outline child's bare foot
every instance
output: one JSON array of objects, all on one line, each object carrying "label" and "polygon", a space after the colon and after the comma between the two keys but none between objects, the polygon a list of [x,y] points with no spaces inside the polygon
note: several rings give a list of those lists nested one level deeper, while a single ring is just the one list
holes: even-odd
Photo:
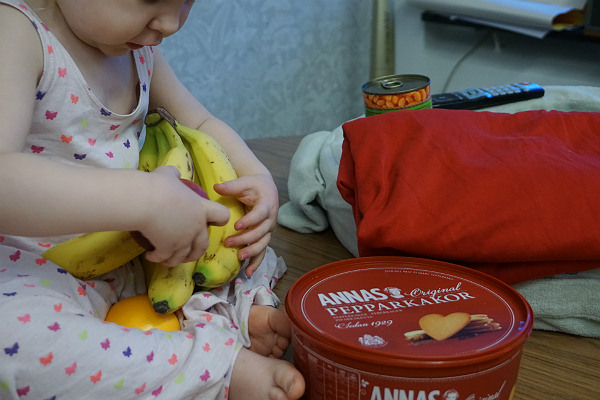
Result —
[{"label": "child's bare foot", "polygon": [[304,379],[298,370],[290,363],[286,361],[262,356],[242,347],[237,357],[233,369],[229,392],[229,399],[234,400],[292,400],[299,399],[304,392],[305,386]]},{"label": "child's bare foot", "polygon": [[249,335],[251,342],[250,350],[263,356],[281,358],[285,353],[289,345],[291,336],[291,326],[287,316],[284,312],[268,306],[253,305],[250,310],[248,321],[248,325]]}]

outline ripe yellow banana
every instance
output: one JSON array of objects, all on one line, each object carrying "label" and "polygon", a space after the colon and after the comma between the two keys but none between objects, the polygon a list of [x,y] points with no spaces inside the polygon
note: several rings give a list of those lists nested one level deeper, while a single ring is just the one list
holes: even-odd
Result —
[{"label": "ripe yellow banana", "polygon": [[209,226],[209,247],[203,256],[197,263],[194,278],[196,285],[208,288],[218,287],[232,280],[239,272],[243,263],[237,258],[240,247],[225,247],[224,240],[238,231],[234,228],[235,222],[245,214],[245,206],[233,196],[221,196],[213,188],[214,184],[236,179],[238,176],[223,148],[208,134],[182,125],[174,121],[175,128],[184,141],[192,157],[194,164],[195,178],[207,193],[210,200],[220,203],[228,207],[230,211],[230,218],[224,226]]},{"label": "ripe yellow banana", "polygon": [[103,232],[86,233],[52,247],[44,252],[42,256],[58,265],[79,279],[88,280],[122,266],[144,252],[144,248],[139,245],[129,231],[107,231]]},{"label": "ripe yellow banana", "polygon": [[239,273],[242,265],[238,258],[237,249],[229,248],[220,245],[216,252],[207,257],[202,257],[196,264],[195,272],[193,276],[194,282],[200,286],[207,288],[212,288],[221,286],[228,282],[232,281]]},{"label": "ripe yellow banana", "polygon": [[173,267],[168,267],[161,264],[151,262],[143,258],[142,262],[146,276],[148,292],[148,296],[155,311],[163,314],[167,314],[175,311],[180,308],[186,303],[193,293],[195,285],[192,276],[195,269],[196,262],[183,263]]},{"label": "ripe yellow banana", "polygon": [[159,164],[159,166],[166,166],[168,165],[177,167],[180,172],[180,178],[185,179],[191,180],[193,177],[193,170],[190,155],[185,147],[183,145],[180,147],[173,147],[168,151],[163,159]]}]

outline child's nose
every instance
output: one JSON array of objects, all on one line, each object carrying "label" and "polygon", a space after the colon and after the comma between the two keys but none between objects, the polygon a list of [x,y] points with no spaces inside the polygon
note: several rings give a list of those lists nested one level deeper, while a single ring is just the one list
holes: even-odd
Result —
[{"label": "child's nose", "polygon": [[179,30],[184,20],[182,20],[182,16],[180,12],[171,12],[171,13],[159,15],[152,19],[148,25],[149,29],[155,30],[160,32],[164,38],[173,34]]}]

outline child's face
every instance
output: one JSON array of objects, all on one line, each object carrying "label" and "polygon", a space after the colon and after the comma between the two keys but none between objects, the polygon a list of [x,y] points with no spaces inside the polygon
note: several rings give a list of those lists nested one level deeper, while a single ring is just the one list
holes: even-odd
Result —
[{"label": "child's face", "polygon": [[70,29],[80,40],[110,56],[117,56],[127,54],[130,50],[149,45],[158,45],[164,37],[170,36],[181,28],[188,16],[194,0],[55,0]]}]

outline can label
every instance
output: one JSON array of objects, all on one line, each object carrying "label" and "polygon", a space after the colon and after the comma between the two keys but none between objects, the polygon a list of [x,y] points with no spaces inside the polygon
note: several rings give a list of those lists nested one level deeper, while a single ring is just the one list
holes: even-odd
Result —
[{"label": "can label", "polygon": [[340,340],[359,349],[383,351],[390,355],[442,357],[473,354],[498,345],[517,333],[522,319],[515,317],[514,305],[507,301],[503,293],[499,293],[485,284],[453,273],[424,268],[418,269],[410,265],[370,266],[349,270],[331,277],[323,277],[304,293],[300,307],[302,317],[312,328],[320,330],[325,337]]},{"label": "can label", "polygon": [[363,86],[363,95],[366,111],[366,116],[370,116],[392,111],[404,110],[427,109],[432,108],[432,104],[430,92],[430,81],[428,77],[420,75],[390,75],[367,82]]}]

